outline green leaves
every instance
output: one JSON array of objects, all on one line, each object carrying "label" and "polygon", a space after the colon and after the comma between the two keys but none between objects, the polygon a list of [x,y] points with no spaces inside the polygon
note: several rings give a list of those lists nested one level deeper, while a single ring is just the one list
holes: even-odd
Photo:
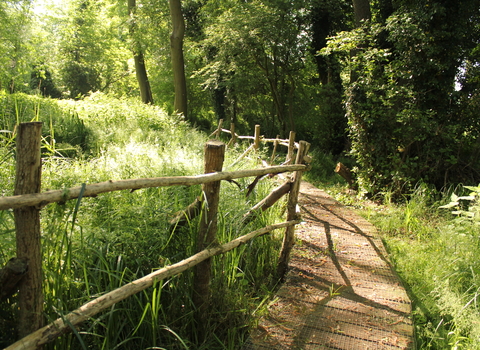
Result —
[{"label": "green leaves", "polygon": [[439,208],[448,209],[456,208],[457,209],[452,211],[452,214],[456,215],[462,218],[466,218],[470,220],[473,220],[476,224],[480,224],[480,204],[477,199],[480,198],[480,185],[478,186],[464,186],[465,189],[472,191],[469,195],[465,196],[457,196],[454,192],[451,196],[451,201],[447,204],[439,207]]}]

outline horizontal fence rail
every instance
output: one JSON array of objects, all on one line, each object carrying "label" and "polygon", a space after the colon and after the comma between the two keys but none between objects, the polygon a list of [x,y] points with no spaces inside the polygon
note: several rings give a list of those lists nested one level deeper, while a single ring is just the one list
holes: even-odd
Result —
[{"label": "horizontal fence rail", "polygon": [[298,224],[301,220],[294,220],[265,227],[242,236],[222,245],[204,250],[190,257],[179,262],[163,268],[105,294],[100,297],[85,304],[79,308],[47,325],[4,349],[5,350],[33,350],[51,341],[60,335],[68,331],[73,327],[95,315],[114,304],[146,289],[152,286],[156,281],[171,277],[197,265],[208,258],[225,253],[255,238],[277,229],[288,227]]},{"label": "horizontal fence rail", "polygon": [[62,190],[53,190],[40,193],[4,197],[0,197],[0,210],[3,210],[28,206],[35,206],[40,208],[50,203],[58,202],[62,202],[80,197],[93,197],[99,194],[104,193],[123,190],[135,190],[144,188],[173,186],[180,185],[189,186],[224,180],[232,180],[241,178],[296,171],[304,171],[308,166],[301,164],[294,165],[287,165],[271,166],[258,169],[233,171],[231,172],[220,172],[190,176],[165,177],[123,180],[115,180],[75,187]]}]

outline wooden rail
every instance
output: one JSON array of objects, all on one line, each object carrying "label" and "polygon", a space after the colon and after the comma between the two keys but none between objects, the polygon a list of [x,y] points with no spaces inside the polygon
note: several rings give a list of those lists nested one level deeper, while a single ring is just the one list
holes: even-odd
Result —
[{"label": "wooden rail", "polygon": [[82,193],[82,197],[94,197],[103,193],[125,190],[135,190],[144,188],[176,186],[183,185],[185,186],[198,185],[211,182],[225,180],[232,180],[241,178],[296,171],[306,171],[308,166],[301,164],[285,165],[273,166],[257,169],[233,171],[229,172],[220,172],[191,176],[164,177],[120,180],[111,180],[104,182],[74,187],[61,190],[54,190],[38,193],[5,197],[0,197],[0,210],[3,210],[28,206],[34,206],[40,208],[50,203],[61,202],[78,198]]},{"label": "wooden rail", "polygon": [[158,270],[140,279],[136,280],[105,294],[100,297],[85,304],[79,308],[36,331],[28,336],[5,348],[5,350],[33,350],[53,340],[62,334],[69,331],[74,326],[84,321],[116,303],[143,290],[152,286],[154,282],[160,280],[173,276],[182,272],[213,256],[225,253],[245,243],[254,238],[258,237],[276,229],[288,227],[300,223],[298,220],[268,226],[259,230],[254,231],[217,247],[206,249],[184,260]]},{"label": "wooden rail", "polygon": [[[110,181],[65,189],[36,193],[19,194],[16,186],[15,196],[0,197],[0,210],[11,209],[21,212],[28,210],[37,215],[43,206],[55,202],[62,202],[81,197],[93,197],[103,193],[121,190],[133,190],[143,188],[182,185],[193,185],[202,184],[203,199],[209,204],[203,206],[201,225],[197,245],[198,253],[180,262],[161,269],[106,294],[84,305],[67,315],[42,328],[42,310],[38,310],[38,303],[44,299],[37,287],[34,295],[29,288],[28,299],[33,304],[26,307],[22,322],[34,325],[22,331],[23,338],[5,349],[9,350],[36,349],[106,308],[149,287],[156,281],[173,276],[199,264],[203,265],[196,270],[195,285],[195,302],[200,324],[208,310],[210,275],[210,260],[213,256],[227,252],[254,238],[280,228],[287,228],[280,255],[278,272],[284,274],[287,265],[294,236],[294,225],[300,222],[298,215],[295,210],[298,198],[298,190],[302,173],[308,168],[304,164],[309,145],[304,141],[299,142],[295,165],[268,166],[260,169],[222,172],[225,145],[219,141],[209,141],[205,147],[205,174],[194,176],[164,177],[156,178]],[[221,245],[216,242],[216,220],[220,186],[221,181],[255,176],[259,178],[268,174],[277,174],[284,172],[294,172],[293,178],[252,208],[251,213],[259,209],[266,210],[285,194],[289,193],[287,221],[283,223],[265,227]],[[17,164],[25,163],[22,159],[28,159],[25,164],[39,164],[30,159],[31,153],[36,158],[40,152],[39,133],[38,123],[24,123],[19,126],[19,134],[34,127],[37,133],[35,137],[24,138],[26,143],[30,139],[34,146],[17,145]],[[41,256],[34,255],[27,249],[39,250],[36,241],[40,234],[34,230],[30,230],[34,235],[34,244],[28,243],[26,250],[17,250],[17,254],[28,257],[28,265],[38,266],[41,275]],[[31,180],[33,189],[21,191],[34,192],[41,188],[38,167],[33,170],[38,172],[38,177],[17,171],[17,182],[23,184]],[[39,223],[15,216],[17,233],[17,241],[21,239],[27,242],[24,237],[29,230],[28,223],[39,227]],[[32,275],[26,274],[23,280],[35,279]],[[260,140],[258,126],[255,139]],[[254,142],[250,148],[258,147],[258,143]],[[22,153],[23,148],[30,150],[26,154]],[[18,225],[17,220],[25,221]],[[37,261],[31,262],[32,256]]]}]

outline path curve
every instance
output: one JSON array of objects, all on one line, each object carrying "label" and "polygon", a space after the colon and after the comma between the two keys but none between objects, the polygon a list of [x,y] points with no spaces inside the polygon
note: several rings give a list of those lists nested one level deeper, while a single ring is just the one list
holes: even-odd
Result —
[{"label": "path curve", "polygon": [[266,315],[243,348],[244,350],[281,349],[292,349],[385,350],[414,349],[414,333],[411,317],[411,303],[398,277],[393,270],[382,242],[373,225],[333,199],[327,194],[308,183],[302,182],[299,201],[304,222],[296,228],[296,241],[285,282],[279,290]]}]

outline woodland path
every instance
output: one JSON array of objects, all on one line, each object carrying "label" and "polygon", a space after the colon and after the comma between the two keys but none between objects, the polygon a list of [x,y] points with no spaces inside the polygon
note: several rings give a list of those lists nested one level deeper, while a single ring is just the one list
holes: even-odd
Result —
[{"label": "woodland path", "polygon": [[259,325],[242,350],[283,349],[307,350],[320,349],[355,350],[379,349],[392,350],[414,349],[414,333],[411,317],[411,303],[398,277],[393,270],[382,242],[378,236],[373,225],[336,201],[324,192],[303,181],[301,186],[299,202],[304,223],[296,228],[297,239],[291,258],[289,271],[283,284],[269,308],[268,314],[262,318]]}]

